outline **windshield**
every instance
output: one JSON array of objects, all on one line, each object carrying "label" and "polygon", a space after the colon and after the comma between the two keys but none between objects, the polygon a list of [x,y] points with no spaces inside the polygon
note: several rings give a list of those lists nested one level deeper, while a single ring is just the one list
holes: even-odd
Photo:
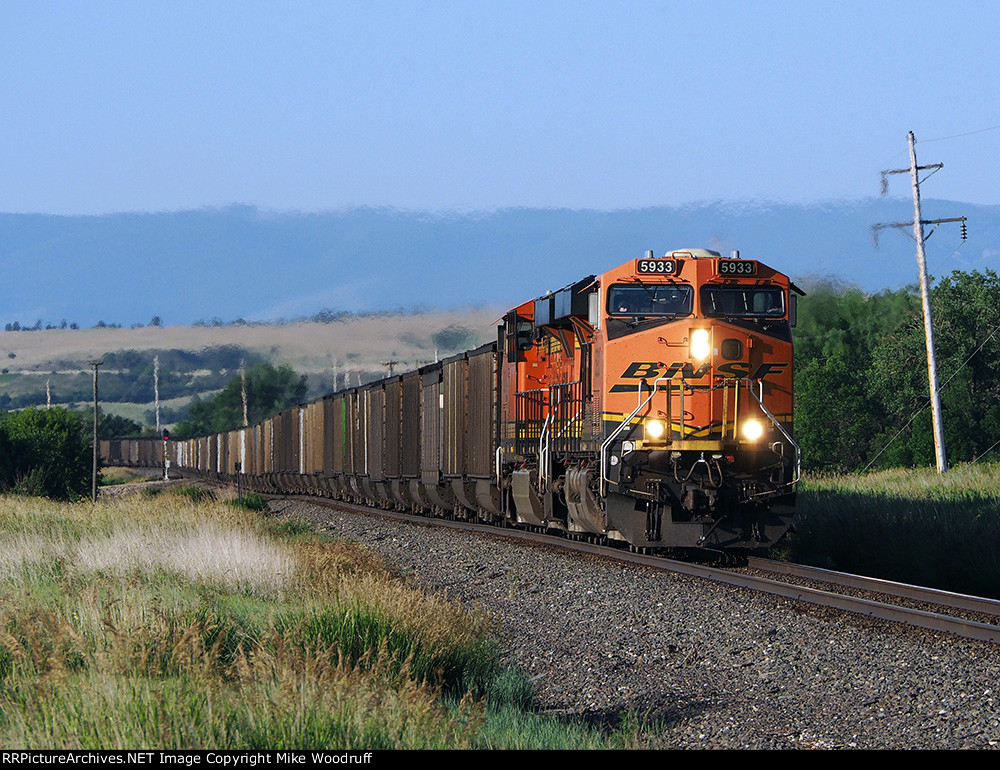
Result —
[{"label": "windshield", "polygon": [[645,316],[673,316],[691,314],[693,293],[690,286],[669,284],[638,284],[636,285],[612,285],[608,292],[608,311],[610,315]]},{"label": "windshield", "polygon": [[785,295],[782,288],[774,286],[703,286],[701,290],[702,313],[707,316],[750,317],[764,317],[768,318],[783,317],[785,313]]}]

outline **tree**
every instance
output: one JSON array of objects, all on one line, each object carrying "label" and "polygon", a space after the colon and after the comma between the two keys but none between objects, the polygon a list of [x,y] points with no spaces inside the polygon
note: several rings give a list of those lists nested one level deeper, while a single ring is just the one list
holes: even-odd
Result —
[{"label": "tree", "polygon": [[[261,363],[246,371],[248,411],[248,422],[252,425],[285,409],[303,402],[307,391],[306,375],[298,375],[286,364],[276,367],[268,363]],[[190,404],[189,419],[176,425],[174,431],[178,438],[206,435],[235,429],[243,425],[241,378],[237,376],[228,382],[224,388],[214,399]]]},{"label": "tree", "polygon": [[878,409],[873,409],[865,375],[870,360],[853,348],[843,347],[828,357],[812,359],[796,373],[796,407],[795,424],[796,438],[803,450],[803,461],[808,468],[829,470],[854,469],[865,462],[869,454],[873,426],[879,426],[880,414]]},{"label": "tree", "polygon": [[106,414],[101,409],[98,422],[98,434],[101,439],[140,437],[144,431],[142,425],[128,418],[113,414]]},{"label": "tree", "polygon": [[[857,470],[876,460],[876,467],[935,464],[922,312],[912,289],[868,295],[852,288],[822,286],[803,300],[796,335],[796,431],[806,467]],[[950,461],[971,461],[994,449],[1000,437],[1000,373],[993,364],[1000,355],[1000,276],[990,270],[970,273],[956,271],[936,284],[931,291],[946,446]]]},{"label": "tree", "polygon": [[799,306],[799,318],[795,334],[796,387],[795,426],[797,440],[803,450],[803,463],[806,468],[853,470],[866,464],[884,443],[875,446],[884,431],[887,409],[872,387],[873,352],[900,324],[910,322],[920,310],[912,288],[867,295],[855,287],[847,287],[824,281],[811,287]]},{"label": "tree", "polygon": [[90,493],[92,449],[80,415],[61,408],[43,409],[29,408],[0,416],[0,485],[3,489],[66,500],[79,499]]},{"label": "tree", "polygon": [[432,335],[432,340],[435,346],[446,351],[465,349],[472,346],[475,342],[475,334],[468,329],[460,325],[455,324],[444,328],[440,330]]},{"label": "tree", "polygon": [[[983,273],[955,271],[932,288],[931,297],[946,449],[951,461],[971,461],[986,453],[1000,437],[1000,374],[994,364],[1000,354],[1000,277],[990,269]],[[873,384],[876,395],[886,404],[890,422],[899,430],[914,415],[920,413],[899,440],[905,443],[913,463],[923,464],[934,461],[933,438],[929,415],[924,415],[929,399],[925,338],[922,317],[916,315],[876,346]]]}]

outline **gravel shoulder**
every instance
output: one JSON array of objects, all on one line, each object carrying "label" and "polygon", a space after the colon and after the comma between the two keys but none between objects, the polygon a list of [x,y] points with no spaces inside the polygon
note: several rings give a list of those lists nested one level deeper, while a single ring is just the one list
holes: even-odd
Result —
[{"label": "gravel shoulder", "polygon": [[545,711],[612,725],[629,712],[657,720],[662,748],[767,749],[796,748],[924,749],[1000,747],[1000,647],[875,621],[704,581],[596,558],[565,554],[492,536],[469,535],[285,500],[271,503],[275,514],[307,520],[325,534],[366,544],[417,583],[491,615],[497,624],[508,660],[534,677],[540,706]]}]

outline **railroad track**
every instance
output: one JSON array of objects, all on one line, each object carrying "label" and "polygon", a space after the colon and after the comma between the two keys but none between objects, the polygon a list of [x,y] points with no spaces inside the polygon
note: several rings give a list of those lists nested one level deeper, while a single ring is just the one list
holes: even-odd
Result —
[{"label": "railroad track", "polygon": [[[835,587],[838,591],[820,591],[820,599],[827,594],[837,597],[837,603],[829,602],[824,605],[887,620],[896,620],[912,626],[941,631],[984,641],[1000,642],[1000,627],[995,623],[1000,617],[1000,601],[986,598],[801,565],[751,557],[746,569]],[[785,580],[785,584],[792,585],[791,581]],[[853,595],[844,591],[856,591]],[[806,602],[812,599],[803,597]]]},{"label": "railroad track", "polygon": [[330,508],[362,513],[430,527],[437,526],[468,532],[476,532],[559,549],[696,577],[872,618],[982,641],[1000,643],[1000,601],[763,559],[753,558],[742,568],[720,567],[682,561],[543,533],[456,520],[426,517],[304,495],[289,495],[274,499],[290,499]]},{"label": "railroad track", "polygon": [[[457,520],[421,516],[307,495],[264,495],[274,500],[294,500],[324,507],[378,516],[428,527],[438,526],[461,531],[481,533],[554,548],[706,579],[823,607],[980,641],[1000,643],[1000,601],[806,566],[752,557],[743,568],[721,567],[682,561],[544,533]],[[201,479],[215,487],[225,485]]]}]

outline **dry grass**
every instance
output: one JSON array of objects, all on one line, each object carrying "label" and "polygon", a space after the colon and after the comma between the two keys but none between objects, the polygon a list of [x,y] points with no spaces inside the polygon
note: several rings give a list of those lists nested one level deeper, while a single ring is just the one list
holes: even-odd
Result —
[{"label": "dry grass", "polygon": [[472,747],[484,719],[484,698],[499,672],[488,623],[444,599],[414,592],[377,558],[360,547],[303,536],[276,537],[274,524],[221,502],[197,502],[168,492],[153,498],[112,499],[97,505],[61,505],[38,499],[0,498],[0,746],[26,748],[275,748],[288,747],[391,748]]},{"label": "dry grass", "polygon": [[162,349],[203,350],[233,345],[257,352],[267,360],[284,362],[301,372],[326,372],[337,358],[341,374],[349,367],[382,370],[382,363],[390,356],[409,362],[426,359],[434,350],[432,336],[442,329],[457,325],[469,329],[484,342],[495,338],[495,323],[504,311],[494,308],[429,312],[422,314],[356,318],[327,324],[309,322],[268,325],[207,327],[168,326],[133,329],[97,329],[3,332],[0,336],[0,353],[14,352],[17,357],[6,364],[13,372],[35,369],[48,374],[53,361],[85,362],[113,351]]},{"label": "dry grass", "polygon": [[139,571],[151,576],[162,570],[183,576],[187,580],[235,588],[245,588],[255,593],[272,593],[288,588],[296,565],[289,549],[256,535],[221,527],[212,522],[203,522],[190,529],[180,531],[166,527],[117,528],[110,534],[84,537],[74,548],[70,560],[73,569],[98,571],[118,575]]},{"label": "dry grass", "polygon": [[51,564],[65,552],[66,545],[59,535],[46,537],[38,534],[28,533],[16,533],[7,537],[0,548],[0,580],[14,581],[24,579],[28,572]]},{"label": "dry grass", "polygon": [[284,522],[254,515],[220,500],[200,500],[166,490],[154,498],[142,496],[63,505],[36,498],[0,497],[0,744],[6,748],[63,749],[69,748],[246,749],[291,748],[587,748],[639,746],[639,732],[607,735],[524,712],[531,690],[522,674],[499,667],[496,642],[489,621],[444,598],[415,591],[371,552],[354,544],[327,540]]}]

